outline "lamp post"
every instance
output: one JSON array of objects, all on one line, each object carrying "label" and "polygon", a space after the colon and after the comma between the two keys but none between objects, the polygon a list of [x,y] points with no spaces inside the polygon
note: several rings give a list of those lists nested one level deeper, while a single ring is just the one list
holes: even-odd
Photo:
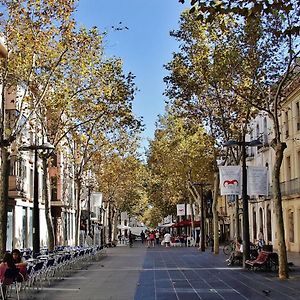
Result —
[{"label": "lamp post", "polygon": [[[242,141],[229,140],[223,145],[227,147],[241,146],[242,164],[242,197],[243,219],[243,267],[245,267],[245,261],[250,258],[250,244],[249,223],[249,213],[248,206],[247,183],[247,177],[246,154],[246,147],[253,147],[262,145],[259,139],[254,140],[245,142],[245,135],[243,134]],[[237,217],[238,219],[238,214]]]},{"label": "lamp post", "polygon": [[32,232],[33,234],[32,238],[33,244],[33,256],[37,256],[40,252],[40,229],[39,206],[39,188],[38,183],[39,185],[38,170],[38,150],[53,150],[54,146],[47,142],[41,145],[26,145],[19,147],[20,152],[21,151],[34,151],[34,182],[33,189],[34,187],[33,200],[33,228]]},{"label": "lamp post", "polygon": [[89,170],[87,174],[87,182],[86,186],[87,190],[87,212],[88,216],[87,221],[87,235],[91,236],[92,234],[92,230],[91,213],[91,196],[94,186],[94,180],[91,171]]}]

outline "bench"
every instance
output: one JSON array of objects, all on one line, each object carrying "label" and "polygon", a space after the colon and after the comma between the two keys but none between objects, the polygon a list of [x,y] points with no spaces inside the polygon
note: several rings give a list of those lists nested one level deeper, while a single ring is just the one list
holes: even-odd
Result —
[{"label": "bench", "polygon": [[248,267],[254,270],[261,269],[269,270],[276,269],[278,265],[278,257],[277,253],[262,251],[260,251],[257,258],[254,260],[246,260],[245,263]]}]

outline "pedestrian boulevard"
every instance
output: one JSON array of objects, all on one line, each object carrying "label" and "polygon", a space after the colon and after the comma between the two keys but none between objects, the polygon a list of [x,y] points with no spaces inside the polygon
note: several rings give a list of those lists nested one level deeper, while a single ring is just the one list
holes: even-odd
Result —
[{"label": "pedestrian boulevard", "polygon": [[195,248],[177,247],[166,248],[159,245],[154,248],[146,248],[139,242],[135,242],[133,248],[125,247],[107,248],[107,255],[100,260],[81,270],[76,271],[68,277],[55,283],[30,297],[30,299],[59,300],[171,300],[192,300],[196,299],[213,300],[226,299],[230,300],[249,299],[257,300],[264,299],[300,299],[300,268],[295,255],[296,265],[290,274],[291,278],[286,281],[279,281],[275,273],[246,271],[239,267],[228,267],[225,261],[226,258],[222,252],[217,256],[213,255],[209,250],[204,253]]}]

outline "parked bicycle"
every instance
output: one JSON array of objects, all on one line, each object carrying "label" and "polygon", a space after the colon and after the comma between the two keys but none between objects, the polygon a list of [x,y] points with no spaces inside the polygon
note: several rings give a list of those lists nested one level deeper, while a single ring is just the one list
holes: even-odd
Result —
[{"label": "parked bicycle", "polygon": [[[223,248],[223,251],[226,256],[229,256],[233,250],[234,252],[236,248],[236,242],[233,240],[226,242]],[[252,243],[250,243],[250,259],[255,259],[258,255],[258,250],[259,252],[258,246]]]},{"label": "parked bicycle", "polygon": [[236,244],[234,240],[230,240],[232,241],[229,241],[224,244],[223,251],[226,256],[230,255],[232,251],[234,251],[236,247]]}]

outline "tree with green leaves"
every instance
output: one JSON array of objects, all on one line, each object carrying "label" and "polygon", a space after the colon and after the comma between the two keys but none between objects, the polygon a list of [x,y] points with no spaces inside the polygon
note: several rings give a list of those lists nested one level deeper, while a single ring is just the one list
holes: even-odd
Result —
[{"label": "tree with green leaves", "polygon": [[[50,100],[45,110],[48,114],[44,116],[46,120],[46,134],[51,142],[57,147],[58,151],[64,152],[63,145],[67,142],[74,142],[76,146],[69,145],[72,155],[71,159],[76,167],[76,184],[77,188],[76,203],[77,211],[76,218],[77,222],[76,241],[78,242],[79,235],[80,215],[80,202],[81,196],[83,175],[85,170],[90,167],[89,161],[96,151],[101,151],[102,143],[108,140],[115,130],[119,130],[127,128],[138,129],[140,126],[140,121],[134,117],[131,110],[133,97],[135,90],[132,73],[126,75],[123,73],[121,60],[117,59],[104,60],[100,46],[101,38],[92,38],[89,44],[85,44],[87,49],[81,49],[85,54],[79,55],[69,59],[70,63],[68,67],[72,78],[66,77],[62,83],[62,88],[54,91],[49,95]],[[93,28],[92,33],[96,37],[95,32]]]},{"label": "tree with green leaves", "polygon": [[98,189],[103,193],[103,197],[108,213],[108,225],[107,242],[111,242],[115,240],[117,232],[116,229],[118,213],[125,211],[131,216],[139,217],[143,212],[143,208],[139,207],[142,201],[143,203],[146,196],[144,187],[145,173],[145,168],[139,157],[138,152],[139,138],[136,130],[132,131],[120,130],[105,151],[98,152],[93,159],[94,170]]},{"label": "tree with green leaves", "polygon": [[148,157],[149,179],[148,186],[150,209],[154,208],[159,211],[161,218],[170,214],[176,214],[176,204],[181,203],[196,203],[201,206],[199,198],[190,193],[190,186],[197,182],[203,182],[210,183],[212,178],[213,156],[213,143],[201,125],[180,116],[170,109],[169,109],[166,114],[160,118],[155,134],[154,140],[150,142],[150,147]]},{"label": "tree with green leaves", "polygon": [[[62,2],[29,0],[12,1],[1,1],[1,8],[0,26],[3,37],[3,42],[7,51],[6,56],[2,59],[1,72],[2,103],[1,107],[0,146],[2,150],[2,157],[1,212],[0,220],[1,226],[1,251],[5,251],[6,235],[6,204],[8,185],[8,153],[18,138],[22,136],[22,130],[28,127],[36,131],[36,136],[41,137],[42,141],[49,140],[59,151],[63,151],[63,145],[72,138],[79,143],[78,147],[82,150],[84,159],[88,157],[87,150],[94,151],[97,139],[101,140],[102,136],[111,134],[116,127],[129,126],[135,128],[140,126],[140,121],[132,115],[132,102],[135,90],[133,82],[134,77],[131,73],[127,75],[123,73],[122,61],[118,59],[104,59],[102,41],[104,35],[99,33],[97,28],[88,29],[82,28],[78,29],[72,16],[74,12],[77,1],[67,0]],[[53,249],[54,241],[50,210],[50,201],[45,199],[46,206],[45,210],[49,236],[49,248]],[[8,116],[4,108],[9,94],[14,104],[16,113],[14,119]],[[48,175],[44,165],[44,176]]]},{"label": "tree with green leaves", "polygon": [[[20,137],[22,131],[36,115],[37,110],[45,99],[48,90],[53,88],[52,82],[53,76],[59,65],[64,63],[64,56],[67,52],[75,24],[71,16],[74,10],[75,1],[67,0],[62,2],[52,1],[43,2],[31,0],[24,0],[18,1],[9,0],[0,2],[0,30],[2,37],[2,44],[6,51],[5,56],[1,58],[0,71],[1,96],[0,133],[1,160],[0,205],[0,252],[6,252],[6,234],[8,187],[9,154],[14,146],[14,142]],[[7,105],[13,109],[6,110]]]},{"label": "tree with green leaves", "polygon": [[[242,135],[241,128],[246,128],[245,122],[250,116],[250,109],[240,96],[230,90],[234,77],[232,64],[236,62],[240,50],[238,46],[239,33],[236,22],[230,19],[219,18],[209,25],[197,22],[195,15],[184,12],[181,16],[179,29],[170,33],[180,44],[180,51],[174,54],[172,61],[167,64],[166,68],[170,74],[165,77],[167,88],[165,93],[168,97],[173,109],[180,115],[204,125],[215,144],[214,149],[213,217],[214,231],[214,253],[219,253],[217,200],[219,196],[219,189],[218,160],[221,156],[228,157],[222,153],[222,144],[231,138],[240,140]],[[232,151],[235,163],[239,163],[241,155],[236,156]],[[227,158],[223,161],[228,163]]]},{"label": "tree with green leaves", "polygon": [[300,19],[299,12],[299,1],[252,1],[191,1],[192,7],[191,12],[195,14],[197,19],[209,24],[221,16],[229,17],[235,19],[243,33],[239,41],[240,52],[234,70],[236,77],[230,88],[232,92],[238,95],[250,106],[255,108],[259,111],[265,111],[272,120],[274,138],[270,144],[275,152],[275,161],[272,176],[277,233],[279,260],[279,278],[284,279],[288,277],[287,259],[284,232],[284,227],[280,186],[280,170],[286,145],[282,140],[282,136],[280,124],[280,115],[288,97],[287,89],[299,76],[298,60],[300,51],[299,42]]}]

